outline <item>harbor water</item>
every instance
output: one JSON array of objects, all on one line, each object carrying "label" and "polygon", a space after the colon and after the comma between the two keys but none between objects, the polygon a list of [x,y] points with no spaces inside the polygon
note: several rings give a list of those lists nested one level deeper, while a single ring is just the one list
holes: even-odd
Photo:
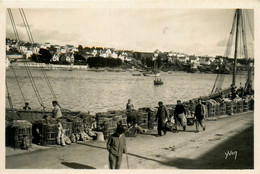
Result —
[{"label": "harbor water", "polygon": [[[154,77],[138,76],[132,76],[132,72],[99,72],[83,70],[75,70],[71,71],[67,70],[45,70],[51,84],[59,102],[62,108],[69,109],[75,111],[79,111],[95,113],[111,110],[125,109],[126,104],[128,99],[132,99],[132,102],[135,108],[146,107],[152,107],[157,106],[158,101],[162,101],[166,104],[175,104],[177,99],[185,101],[198,97],[208,95],[211,91],[217,75],[215,74],[190,73],[182,72],[173,72],[170,74],[162,71],[160,76],[164,83],[163,85],[155,86],[153,82]],[[41,108],[31,84],[25,68],[16,68],[15,72],[26,101],[29,102],[32,109],[41,109]],[[37,69],[31,69],[32,75],[43,102],[46,108],[51,109],[52,107],[51,101],[54,100],[41,70]],[[10,67],[6,74],[6,78],[9,92],[12,99],[12,102],[15,108],[22,108],[24,104],[24,101],[18,86],[14,73]],[[232,75],[225,75],[222,89],[229,87],[232,81]],[[237,75],[237,86],[240,87],[240,81],[243,86],[246,80],[246,75]],[[6,108],[10,107],[7,99],[6,101]]]}]

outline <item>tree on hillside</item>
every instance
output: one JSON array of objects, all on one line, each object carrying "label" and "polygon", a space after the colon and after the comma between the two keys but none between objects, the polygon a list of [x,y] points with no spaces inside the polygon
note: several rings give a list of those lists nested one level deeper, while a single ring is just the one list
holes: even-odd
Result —
[{"label": "tree on hillside", "polygon": [[48,50],[46,49],[40,49],[39,54],[42,54],[38,57],[40,57],[39,62],[42,63],[50,63],[51,57],[52,59],[52,56]]}]

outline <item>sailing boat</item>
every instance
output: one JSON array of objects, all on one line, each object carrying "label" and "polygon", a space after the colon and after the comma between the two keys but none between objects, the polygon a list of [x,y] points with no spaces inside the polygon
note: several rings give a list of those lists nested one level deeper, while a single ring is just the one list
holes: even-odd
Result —
[{"label": "sailing boat", "polygon": [[156,51],[154,58],[155,59],[154,62],[154,66],[152,70],[153,71],[143,72],[144,77],[145,76],[154,77],[159,77],[160,76],[160,72],[157,68],[156,59],[157,56],[158,58],[158,54]]},{"label": "sailing boat", "polygon": [[216,78],[215,82],[210,95],[204,97],[209,98],[213,98],[218,97],[220,93],[227,94],[233,93],[232,94],[232,99],[236,96],[234,95],[236,86],[237,64],[238,50],[239,43],[243,42],[243,45],[240,45],[240,51],[243,51],[245,57],[248,62],[247,68],[248,70],[247,80],[244,87],[244,92],[247,94],[253,94],[252,78],[251,76],[253,68],[253,66],[250,66],[250,63],[248,57],[247,47],[246,36],[245,27],[245,23],[242,11],[242,9],[236,9],[233,22],[232,27],[229,38],[227,48],[225,52],[225,56],[223,57],[227,57],[231,50],[231,47],[233,39],[233,35],[235,34],[235,48],[234,53],[233,70],[232,85],[228,88],[223,90],[221,89],[224,79],[224,74],[218,74]]}]

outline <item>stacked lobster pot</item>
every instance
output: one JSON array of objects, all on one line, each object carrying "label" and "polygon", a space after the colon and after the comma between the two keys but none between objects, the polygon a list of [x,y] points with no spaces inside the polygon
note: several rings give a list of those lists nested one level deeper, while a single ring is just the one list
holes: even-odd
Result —
[{"label": "stacked lobster pot", "polygon": [[55,121],[51,122],[48,123],[44,122],[43,122],[38,125],[40,125],[39,128],[40,140],[40,144],[44,146],[49,145],[53,145],[57,144],[58,129],[58,122],[54,122]]},{"label": "stacked lobster pot", "polygon": [[107,112],[105,113],[97,113],[96,117],[97,125],[97,131],[103,132],[104,136],[105,140],[106,139],[115,132],[117,126],[114,123],[113,125],[113,120],[114,114],[111,114]]},{"label": "stacked lobster pot", "polygon": [[147,113],[148,119],[148,129],[156,129],[157,127],[157,122],[155,122],[156,115],[157,111],[156,113],[157,109],[155,108],[147,108],[147,110],[146,110],[148,114]]},{"label": "stacked lobster pot", "polygon": [[232,105],[233,103],[233,113],[236,114],[238,110],[237,107],[237,101],[233,100]]},{"label": "stacked lobster pot", "polygon": [[96,127],[96,119],[94,115],[91,115],[87,113],[82,113],[77,117],[80,117],[83,121],[83,126],[85,131],[89,129],[95,129]]},{"label": "stacked lobster pot", "polygon": [[208,105],[208,117],[213,117],[217,116],[216,113],[216,101],[212,99],[208,100],[207,107]]},{"label": "stacked lobster pot", "polygon": [[113,111],[108,111],[108,114],[111,115],[112,115],[113,119],[113,127],[117,127],[117,125],[121,125],[126,126],[127,124],[127,118],[126,111],[124,110],[111,110]]},{"label": "stacked lobster pot", "polygon": [[215,116],[220,116],[221,114],[221,110],[220,103],[219,102],[215,102],[215,109],[216,107],[215,112]]},{"label": "stacked lobster pot", "polygon": [[254,98],[251,98],[249,101],[249,105],[250,105],[249,109],[252,110],[254,110]]},{"label": "stacked lobster pot", "polygon": [[84,132],[83,118],[82,120],[80,117],[77,117],[73,116],[75,117],[70,117],[69,119],[72,123],[73,127],[72,128],[72,133],[77,134]]},{"label": "stacked lobster pot", "polygon": [[218,114],[222,115],[226,115],[227,111],[227,107],[225,102],[221,102],[220,105],[220,113]]},{"label": "stacked lobster pot", "polygon": [[9,129],[8,134],[10,137],[8,137],[10,145],[14,147],[14,148],[25,149],[27,149],[26,150],[32,146],[32,124],[29,122],[25,120],[14,120],[10,125]]},{"label": "stacked lobster pot", "polygon": [[243,99],[243,112],[247,112],[249,107],[249,104],[247,103],[249,103],[247,99]]},{"label": "stacked lobster pot", "polygon": [[224,103],[226,104],[226,114],[228,115],[232,115],[233,113],[233,104],[232,100],[226,99],[224,99]]},{"label": "stacked lobster pot", "polygon": [[242,113],[243,111],[243,100],[241,99],[239,100],[237,100],[237,113]]},{"label": "stacked lobster pot", "polygon": [[137,124],[144,129],[148,129],[148,112],[144,112],[139,110],[137,113]]}]

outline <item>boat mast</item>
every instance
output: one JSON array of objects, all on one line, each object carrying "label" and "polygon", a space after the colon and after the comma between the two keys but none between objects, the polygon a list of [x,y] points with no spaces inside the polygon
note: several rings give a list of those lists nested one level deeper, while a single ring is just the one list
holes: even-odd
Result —
[{"label": "boat mast", "polygon": [[234,59],[233,70],[233,79],[232,84],[234,88],[236,85],[236,76],[237,64],[236,66],[237,62],[237,52],[238,38],[239,30],[238,32],[239,25],[239,21],[240,17],[241,9],[236,9],[237,16],[236,29],[235,45]]}]

